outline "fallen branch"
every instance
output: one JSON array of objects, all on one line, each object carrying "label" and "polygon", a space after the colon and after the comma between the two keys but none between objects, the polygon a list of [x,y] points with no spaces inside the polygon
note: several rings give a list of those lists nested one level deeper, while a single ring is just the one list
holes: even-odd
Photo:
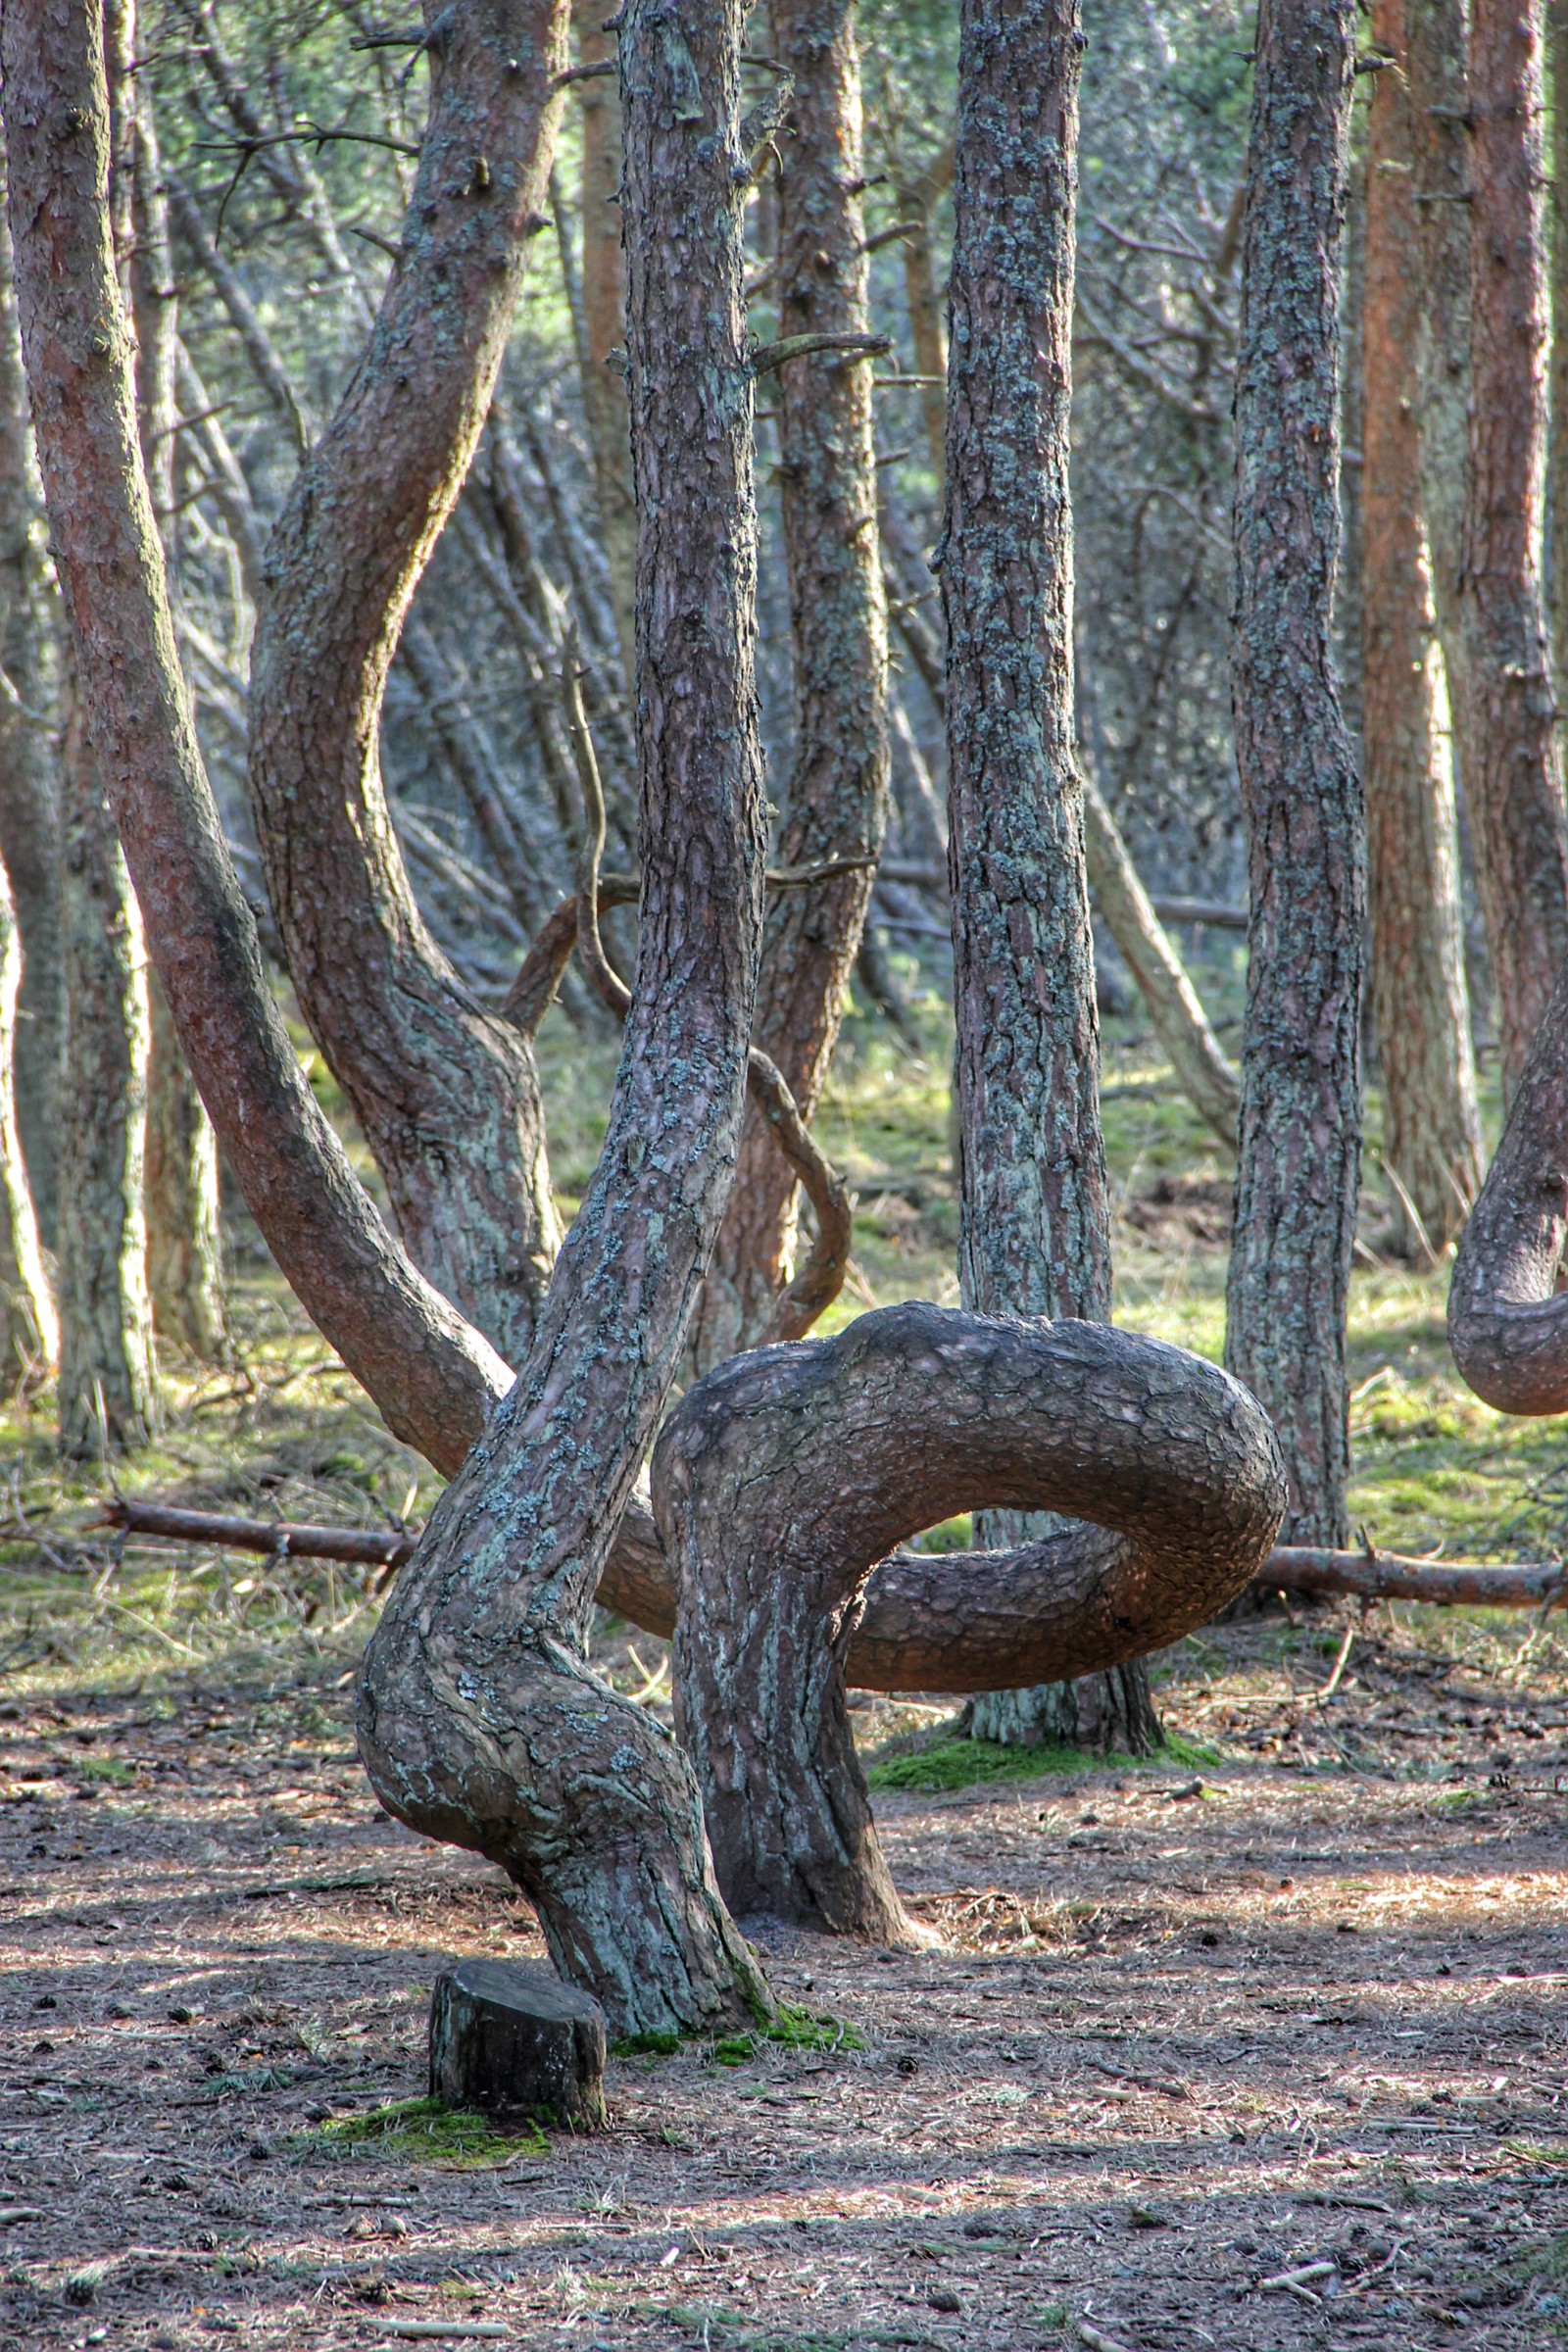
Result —
[{"label": "fallen branch", "polygon": [[[1412,1600],[1428,1604],[1553,1608],[1568,1594],[1568,1570],[1548,1562],[1497,1568],[1463,1562],[1442,1564],[1390,1553],[1276,1546],[1253,1582],[1253,1590]],[[398,1568],[413,1554],[418,1532],[371,1531],[213,1514],[119,1496],[105,1502],[99,1524],[126,1532],[286,1557],[302,1557]]]}]

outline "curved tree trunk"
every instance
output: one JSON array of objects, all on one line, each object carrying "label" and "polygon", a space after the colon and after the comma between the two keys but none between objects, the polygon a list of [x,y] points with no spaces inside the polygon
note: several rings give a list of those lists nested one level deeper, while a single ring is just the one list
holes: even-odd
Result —
[{"label": "curved tree trunk", "polygon": [[[790,592],[795,748],[778,855],[784,866],[878,855],[885,830],[889,765],[886,703],[886,610],[877,546],[875,470],[869,365],[828,353],[797,360],[780,370],[780,499]],[[852,0],[771,0],[775,57],[794,78],[778,193],[779,334],[866,333],[868,270],[864,250],[859,63]],[[806,1122],[812,1118],[827,1073],[874,879],[872,866],[776,897],[769,911],[756,1028],[757,1044],[781,1071]],[[797,1182],[755,1103],[747,1117],[735,1183],[704,1292],[692,1351],[699,1370],[759,1342],[787,1280],[795,1242]]]},{"label": "curved tree trunk", "polygon": [[484,1010],[428,936],[414,901],[387,812],[375,740],[387,670],[412,593],[460,488],[482,426],[514,308],[529,228],[541,209],[558,113],[564,0],[485,0],[464,11],[430,12],[433,96],[401,251],[367,350],[330,426],[306,459],[270,545],[253,655],[250,779],[274,910],[301,1007],[375,1155],[410,1253],[468,1317],[516,1361],[528,1348],[559,1236],[549,1187],[538,1077],[526,1042]]},{"label": "curved tree trunk", "polygon": [[604,2001],[614,2031],[700,2031],[768,2006],[767,1987],[724,1910],[711,1875],[696,1783],[682,1753],[589,1669],[583,1644],[589,1602],[675,1372],[731,1177],[741,1122],[760,944],[764,829],[753,658],[756,542],[742,228],[749,161],[739,146],[740,0],[629,0],[618,21],[625,149],[629,381],[639,531],[637,620],[642,897],[637,979],[604,1151],[560,1260],[532,1354],[470,1461],[442,1496],[368,1649],[359,1697],[360,1747],[384,1804],[414,1827],[495,1858],[535,1902],[557,1966]]},{"label": "curved tree trunk", "polygon": [[1568,1294],[1556,1290],[1568,1225],[1568,971],[1564,967],[1515,1092],[1501,1140],[1457,1250],[1448,1298],[1448,1336],[1457,1368],[1470,1389],[1498,1410],[1526,1416],[1568,1412]]},{"label": "curved tree trunk", "polygon": [[1377,0],[1372,28],[1374,48],[1400,64],[1374,75],[1368,134],[1363,330],[1362,472],[1362,690],[1374,1022],[1384,1100],[1384,1157],[1402,1191],[1397,1216],[1407,1253],[1453,1238],[1478,1191],[1484,1167],[1464,969],[1454,787],[1439,710],[1440,662],[1421,497],[1417,352],[1424,307],[1411,187],[1408,87],[1403,74],[1405,0]]},{"label": "curved tree trunk", "polygon": [[1471,386],[1462,587],[1469,608],[1476,740],[1474,772],[1465,776],[1479,889],[1496,990],[1504,1094],[1511,1097],[1568,948],[1568,833],[1556,711],[1549,671],[1540,570],[1545,447],[1544,172],[1542,0],[1470,0],[1468,115],[1471,251]]},{"label": "curved tree trunk", "polygon": [[18,308],[51,530],[79,665],[85,713],[160,976],[225,1156],[286,1278],[328,1341],[371,1393],[395,1432],[450,1474],[472,1446],[510,1376],[494,1350],[417,1272],[391,1239],[310,1091],[266,980],[254,919],[239,888],[196,742],[177,658],[162,560],[136,431],[130,338],[121,311],[107,210],[108,104],[104,66],[88,12],[12,0],[0,15],[0,87],[8,146]]},{"label": "curved tree trunk", "polygon": [[[831,1340],[739,1357],[694,1386],[662,1432],[654,1456],[655,1512],[677,1582],[677,1718],[699,1775],[719,1886],[737,1908],[764,1909],[884,1943],[911,1938],[880,1851],[848,1717],[845,1672],[872,1565],[915,1531],[971,1506],[1066,1513],[1085,1521],[1016,1554],[945,1555],[937,1574],[947,1589],[966,1585],[983,1620],[989,1583],[1029,1582],[1034,1612],[1030,1635],[1060,1676],[1097,1675],[1195,1630],[1241,1591],[1268,1553],[1286,1498],[1279,1452],[1263,1411],[1228,1375],[1178,1348],[1095,1324],[980,1317],[917,1303],[871,1312]],[[918,1578],[920,1563],[902,1559],[888,1565]]]},{"label": "curved tree trunk", "polygon": [[62,887],[67,1012],[62,1112],[59,1275],[60,1353],[58,1419],[62,1450],[83,1458],[144,1445],[157,1422],[156,1386],[143,1201],[148,1037],[147,968],[140,916],[89,743],[79,694],[72,692],[65,738]]},{"label": "curved tree trunk", "polygon": [[1238,356],[1232,697],[1250,878],[1250,958],[1238,1178],[1227,1297],[1226,1361],[1271,1412],[1291,1475],[1291,1541],[1342,1545],[1348,1539],[1347,1299],[1356,1205],[1360,1138],[1359,1021],[1365,872],[1362,799],[1332,667],[1332,599],[1339,536],[1338,304],[1354,23],[1352,0],[1263,0],[1259,17],[1244,233],[1243,313]]},{"label": "curved tree trunk", "polygon": [[22,969],[15,1068],[16,1115],[36,1212],[46,1240],[54,1235],[57,1195],[58,1101],[63,1048],[64,985],[61,914],[59,781],[43,609],[40,520],[27,424],[26,394],[17,323],[9,225],[0,221],[0,858],[10,876],[21,936]]},{"label": "curved tree trunk", "polygon": [[[151,984],[145,1183],[148,1283],[156,1331],[209,1363],[222,1361],[226,1347],[220,1240],[218,1156],[213,1131],[185,1061],[161,988]],[[170,250],[168,217],[150,90],[140,78],[133,98],[133,241],[128,273],[137,354],[138,417],[144,462],[171,575],[176,571],[177,297]]]},{"label": "curved tree trunk", "polygon": [[[1099,1038],[1085,858],[1082,780],[1075,757],[1069,433],[1080,27],[1075,0],[967,0],[961,17],[941,583],[947,630],[946,702],[960,1174],[959,1280],[964,1304],[986,1311],[1107,1320],[1110,1308],[1109,1212],[1098,1104]],[[1072,1698],[1043,1690],[977,1700],[971,1725],[978,1736],[1024,1742],[1051,1736]],[[1004,1519],[987,1522],[986,1539],[1014,1544],[1047,1529]]]},{"label": "curved tree trunk", "polygon": [[17,1119],[14,1085],[17,1002],[22,972],[21,938],[4,863],[0,860],[0,1399],[10,1396],[24,1380],[38,1375],[57,1359],[59,1336],[54,1304],[45,1273]]}]

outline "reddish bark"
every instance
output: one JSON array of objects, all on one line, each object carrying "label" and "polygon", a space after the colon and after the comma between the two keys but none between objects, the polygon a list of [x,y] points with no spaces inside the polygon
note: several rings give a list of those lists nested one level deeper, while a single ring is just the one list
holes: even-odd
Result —
[{"label": "reddish bark", "polygon": [[1227,1298],[1226,1361],[1272,1414],[1290,1474],[1292,1537],[1342,1545],[1348,1537],[1347,1301],[1360,1152],[1359,1005],[1366,883],[1362,797],[1333,671],[1333,587],[1339,541],[1339,294],[1354,29],[1353,0],[1264,0],[1259,14],[1244,229],[1243,312],[1238,355],[1232,676],[1238,761],[1250,877],[1250,959],[1238,1179]]},{"label": "reddish bark", "polygon": [[1398,1215],[1407,1250],[1456,1235],[1481,1183],[1483,1160],[1464,971],[1454,788],[1438,704],[1440,666],[1421,494],[1418,350],[1424,305],[1411,182],[1409,93],[1403,71],[1405,0],[1378,0],[1371,26],[1375,50],[1400,62],[1374,76],[1368,130],[1363,318],[1362,473],[1362,689],[1374,1021],[1385,1109],[1384,1155],[1420,1221],[1417,1232],[1401,1202]]},{"label": "reddish bark", "polygon": [[1549,673],[1540,563],[1546,425],[1543,0],[1471,0],[1467,113],[1471,248],[1471,373],[1462,580],[1469,615],[1470,689],[1474,700],[1474,762],[1464,780],[1494,983],[1505,1097],[1512,1095],[1568,948],[1568,838],[1556,707]]}]

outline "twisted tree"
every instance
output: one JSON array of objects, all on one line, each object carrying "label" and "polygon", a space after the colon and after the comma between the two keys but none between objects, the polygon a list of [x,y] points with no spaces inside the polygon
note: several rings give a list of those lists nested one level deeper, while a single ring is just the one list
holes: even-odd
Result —
[{"label": "twisted tree", "polygon": [[1501,1412],[1536,1416],[1568,1411],[1568,1295],[1555,1287],[1568,1234],[1568,973],[1564,967],[1515,1090],[1506,1125],[1469,1221],[1459,1241],[1448,1294],[1448,1337],[1459,1374],[1476,1394]]},{"label": "twisted tree", "polygon": [[[887,1944],[913,1939],[879,1848],[848,1716],[846,1671],[880,1682],[878,1650],[894,1652],[908,1683],[953,1689],[988,1670],[1061,1679],[1102,1672],[1168,1642],[1211,1618],[1256,1572],[1275,1538],[1286,1498],[1280,1454],[1262,1408],[1221,1370],[1180,1349],[1094,1323],[983,1317],[918,1303],[867,1313],[836,1338],[738,1356],[695,1384],[660,1434],[653,1464],[656,1520],[677,1582],[677,1725],[698,1773],[718,1882],[728,1900]],[[895,1545],[944,1517],[974,1507],[1067,1513],[1084,1522],[1012,1552],[885,1558]],[[1027,1590],[1029,1643],[987,1643],[987,1612]],[[868,1642],[862,1616],[875,1568],[878,1628]]]}]

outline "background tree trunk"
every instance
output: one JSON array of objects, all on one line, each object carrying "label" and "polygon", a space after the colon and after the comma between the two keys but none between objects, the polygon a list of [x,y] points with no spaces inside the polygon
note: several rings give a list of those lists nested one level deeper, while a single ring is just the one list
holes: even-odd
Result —
[{"label": "background tree trunk", "polygon": [[22,966],[21,939],[4,865],[0,860],[0,1399],[10,1396],[24,1379],[38,1375],[57,1359],[59,1336],[54,1304],[44,1268],[16,1114],[14,1087],[16,1013]]},{"label": "background tree trunk", "polygon": [[[886,612],[876,533],[876,484],[869,363],[826,354],[796,360],[779,371],[781,507],[790,591],[795,748],[777,858],[785,867],[879,854],[887,816]],[[772,0],[774,57],[795,77],[778,189],[779,333],[866,333],[868,322],[864,243],[859,63],[852,0]],[[805,1121],[810,1123],[826,1077],[873,882],[872,866],[809,887],[775,894],[769,909],[755,1040],[782,1072]],[[798,1195],[796,1179],[755,1104],[748,1110],[737,1172],[692,1339],[699,1370],[758,1342],[791,1271]]]},{"label": "background tree trunk", "polygon": [[1511,1096],[1568,948],[1568,829],[1542,594],[1541,552],[1546,423],[1544,367],[1546,337],[1542,0],[1471,0],[1468,102],[1471,256],[1471,387],[1462,578],[1470,613],[1476,722],[1475,770],[1465,776],[1479,888],[1497,996],[1499,1044],[1505,1096]]},{"label": "background tree trunk", "polygon": [[[1078,75],[1082,38],[1075,0],[968,0],[961,18],[941,583],[947,627],[946,698],[960,1170],[959,1280],[964,1304],[984,1311],[1108,1321],[1111,1278],[1108,1205],[1098,1104],[1099,1041],[1072,680],[1072,546],[1068,474]],[[1034,1741],[1077,1735],[1078,1694],[1047,1689],[977,1698],[970,1726],[978,1737]],[[1049,1522],[989,1517],[981,1542],[1006,1546],[1049,1532]],[[1108,1693],[1086,1702],[1105,1717]]]},{"label": "background tree trunk", "polygon": [[39,1225],[46,1240],[55,1232],[58,1148],[58,1099],[64,1032],[58,778],[52,714],[53,690],[44,618],[40,521],[14,295],[9,224],[0,220],[0,858],[10,876],[21,942],[22,965],[15,1064],[16,1115]]},{"label": "background tree trunk", "polygon": [[78,1457],[136,1447],[148,1441],[157,1420],[151,1309],[146,1281],[143,1195],[148,1037],[147,974],[140,916],[89,745],[79,698],[74,686],[69,696],[63,762],[63,881],[67,1023],[63,1088],[59,1270],[60,1363],[58,1419],[62,1448]]},{"label": "background tree trunk", "polygon": [[1550,534],[1550,579],[1549,621],[1553,683],[1560,710],[1568,700],[1568,0],[1546,0],[1547,62],[1553,100],[1550,188],[1550,327],[1547,509]]},{"label": "background tree trunk", "polygon": [[[586,80],[575,94],[582,125],[582,308],[585,349],[584,406],[592,457],[600,542],[607,564],[625,680],[633,681],[636,529],[624,364],[625,326],[625,268],[622,250],[620,200],[622,142],[619,95],[613,76]],[[607,13],[600,0],[572,0],[577,64],[585,66],[614,62],[614,39],[603,29]]]},{"label": "background tree trunk", "polygon": [[[221,1361],[226,1346],[221,1258],[218,1154],[213,1132],[185,1060],[161,988],[154,978],[149,987],[150,1025],[146,1162],[147,1276],[156,1330],[207,1362]],[[149,91],[138,81],[133,98],[133,244],[127,265],[137,353],[138,420],[143,456],[171,576],[176,576],[177,308],[157,137]]]},{"label": "background tree trunk", "polygon": [[1261,0],[1249,151],[1237,391],[1233,701],[1250,882],[1250,955],[1239,1163],[1227,1298],[1226,1361],[1272,1414],[1291,1484],[1290,1541],[1339,1545],[1348,1540],[1347,1295],[1356,1208],[1360,1139],[1359,1008],[1366,884],[1362,798],[1332,669],[1332,602],[1339,534],[1339,288],[1354,28],[1352,0]]},{"label": "background tree trunk", "polygon": [[1454,788],[1447,744],[1439,722],[1440,665],[1421,496],[1417,352],[1424,302],[1411,189],[1408,87],[1403,73],[1405,0],[1378,0],[1372,23],[1373,47],[1401,64],[1373,77],[1368,137],[1363,327],[1362,471],[1362,694],[1374,1021],[1384,1101],[1384,1156],[1420,1222],[1418,1234],[1402,1197],[1395,1203],[1407,1253],[1456,1236],[1479,1188],[1484,1167],[1464,969]]},{"label": "background tree trunk", "polygon": [[725,1205],[741,1126],[760,946],[765,835],[755,674],[756,514],[752,476],[753,380],[744,300],[744,212],[750,160],[740,152],[740,0],[628,0],[618,21],[625,149],[629,389],[639,531],[637,611],[641,903],[637,976],[607,1136],[596,1171],[562,1253],[531,1355],[467,1464],[444,1494],[390,1598],[366,1657],[358,1703],[361,1751],[385,1805],[424,1833],[488,1853],[535,1902],[556,1966],[600,1997],[614,2032],[700,2032],[770,2009],[767,1986],[723,1907],[711,1873],[696,1781],[682,1752],[588,1668],[584,1628],[604,1563],[682,1357],[699,1285]]}]

